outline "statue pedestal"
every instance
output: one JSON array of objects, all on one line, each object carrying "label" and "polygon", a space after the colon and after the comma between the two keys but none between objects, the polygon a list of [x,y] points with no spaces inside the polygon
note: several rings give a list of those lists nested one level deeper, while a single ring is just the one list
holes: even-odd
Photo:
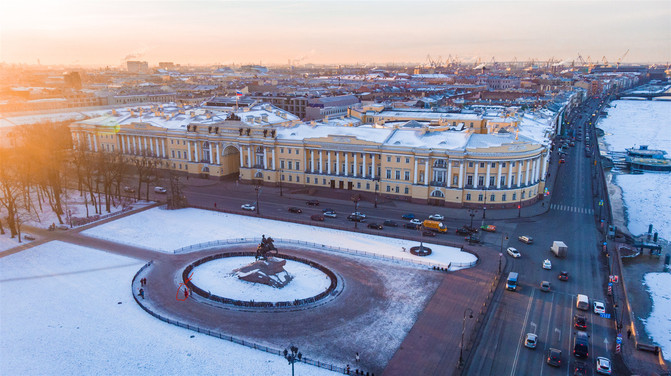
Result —
[{"label": "statue pedestal", "polygon": [[284,268],[287,260],[271,257],[266,260],[259,260],[237,269],[232,270],[239,279],[255,283],[260,283],[274,287],[281,288],[287,285],[293,278]]}]

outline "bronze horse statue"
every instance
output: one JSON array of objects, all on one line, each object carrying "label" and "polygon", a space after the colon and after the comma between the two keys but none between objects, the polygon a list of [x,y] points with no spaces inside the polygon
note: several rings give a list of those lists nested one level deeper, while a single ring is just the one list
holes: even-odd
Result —
[{"label": "bronze horse statue", "polygon": [[274,245],[274,241],[271,236],[267,238],[263,234],[261,242],[257,247],[255,259],[258,260],[267,260],[268,256],[266,255],[274,251],[275,254],[278,254],[278,249]]}]

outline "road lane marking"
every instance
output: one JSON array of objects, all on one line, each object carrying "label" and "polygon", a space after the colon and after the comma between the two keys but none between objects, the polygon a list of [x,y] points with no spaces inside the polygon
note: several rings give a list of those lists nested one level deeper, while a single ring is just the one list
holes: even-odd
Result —
[{"label": "road lane marking", "polygon": [[[550,331],[551,317],[552,317],[554,301],[555,294],[552,294],[552,298],[550,304],[550,309],[548,315],[548,323],[546,333],[547,331],[547,336],[544,342],[545,343],[544,348],[543,354],[546,354],[548,350],[548,343],[551,336]],[[544,368],[545,362],[545,358],[543,355],[542,359],[541,364],[540,376],[542,376]]]},{"label": "road lane marking", "polygon": [[510,376],[515,376],[515,372],[518,360],[521,347],[522,341],[526,327],[533,299],[536,289],[532,289],[532,291],[527,308],[524,321],[518,342],[517,348],[514,359],[513,365]]}]

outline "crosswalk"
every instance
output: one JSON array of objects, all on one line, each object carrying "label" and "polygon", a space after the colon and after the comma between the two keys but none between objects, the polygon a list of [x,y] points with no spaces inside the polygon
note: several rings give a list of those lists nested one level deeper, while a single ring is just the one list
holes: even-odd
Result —
[{"label": "crosswalk", "polygon": [[590,208],[584,208],[566,205],[552,204],[551,203],[550,209],[562,211],[572,212],[576,213],[585,214],[590,214],[590,215],[594,214],[594,210]]}]

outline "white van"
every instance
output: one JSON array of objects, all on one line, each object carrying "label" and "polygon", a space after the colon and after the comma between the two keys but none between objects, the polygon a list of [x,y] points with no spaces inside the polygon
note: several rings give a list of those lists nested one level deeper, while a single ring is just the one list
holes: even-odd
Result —
[{"label": "white van", "polygon": [[576,304],[576,308],[582,310],[586,311],[589,310],[589,300],[588,296],[582,294],[578,294],[577,297]]}]

